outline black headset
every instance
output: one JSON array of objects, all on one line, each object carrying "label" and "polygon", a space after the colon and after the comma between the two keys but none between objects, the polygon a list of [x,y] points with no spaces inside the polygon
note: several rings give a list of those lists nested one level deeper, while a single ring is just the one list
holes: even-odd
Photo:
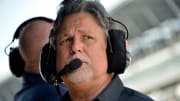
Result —
[{"label": "black headset", "polygon": [[[120,26],[124,27],[125,30],[119,29],[110,29],[108,30],[107,41],[108,44],[107,49],[108,64],[108,68],[107,72],[110,73],[119,74],[124,73],[125,69],[129,63],[130,61],[129,53],[127,49],[126,48],[126,41],[128,38],[128,30],[126,26],[122,23],[121,22],[110,17],[108,17],[108,20],[115,23],[120,24]],[[56,52],[54,48],[49,41],[43,48],[42,50],[41,57],[40,65],[41,69],[40,71],[42,76],[46,82],[51,83],[57,83],[63,81],[58,77],[56,69]],[[51,34],[49,35],[54,35],[54,30],[51,30]]]},{"label": "black headset", "polygon": [[52,19],[40,16],[41,17],[34,17],[29,19],[24,22],[17,28],[15,32],[12,40],[10,44],[8,44],[5,48],[5,54],[9,56],[9,66],[10,70],[14,76],[19,77],[21,77],[23,75],[24,71],[24,66],[25,64],[23,60],[19,51],[19,47],[18,46],[16,47],[10,47],[10,50],[9,55],[6,51],[9,46],[16,40],[14,39],[19,39],[20,35],[22,31],[27,25],[33,21],[37,20],[44,21],[51,23],[55,22]]}]

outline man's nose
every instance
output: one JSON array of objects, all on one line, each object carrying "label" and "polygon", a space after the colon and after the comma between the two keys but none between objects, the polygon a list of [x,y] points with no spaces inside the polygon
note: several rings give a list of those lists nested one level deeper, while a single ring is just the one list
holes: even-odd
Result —
[{"label": "man's nose", "polygon": [[72,54],[79,53],[81,53],[83,50],[83,44],[80,39],[76,38],[74,38],[71,48],[71,50]]}]

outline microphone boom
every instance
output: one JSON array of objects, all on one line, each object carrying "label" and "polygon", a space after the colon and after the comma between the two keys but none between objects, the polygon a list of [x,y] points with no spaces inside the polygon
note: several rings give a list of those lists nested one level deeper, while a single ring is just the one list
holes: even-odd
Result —
[{"label": "microphone boom", "polygon": [[75,70],[79,68],[80,68],[81,64],[82,66],[82,61],[80,59],[76,58],[77,59],[72,60],[70,63],[65,65],[63,69],[59,72],[58,71],[58,76],[60,76],[71,73]]}]

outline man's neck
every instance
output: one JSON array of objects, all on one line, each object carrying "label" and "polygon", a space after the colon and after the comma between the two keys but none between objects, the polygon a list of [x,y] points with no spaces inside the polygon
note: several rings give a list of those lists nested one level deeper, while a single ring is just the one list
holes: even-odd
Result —
[{"label": "man's neck", "polygon": [[112,75],[106,75],[106,76],[98,78],[98,79],[96,78],[91,80],[84,83],[76,84],[72,84],[68,85],[69,91],[72,101],[91,101],[101,93],[105,87],[109,84],[113,77]]},{"label": "man's neck", "polygon": [[40,74],[39,68],[38,65],[25,65],[25,72],[26,72],[34,74]]}]

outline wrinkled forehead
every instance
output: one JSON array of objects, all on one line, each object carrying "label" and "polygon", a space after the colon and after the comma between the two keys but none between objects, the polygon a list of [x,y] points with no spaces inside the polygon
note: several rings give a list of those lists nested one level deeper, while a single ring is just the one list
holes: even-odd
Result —
[{"label": "wrinkled forehead", "polygon": [[[81,12],[79,13],[75,13],[65,17],[61,24],[62,25],[58,27],[57,30],[57,34],[62,31],[66,31],[70,30],[77,29],[84,31],[94,31],[94,29],[96,29],[103,30],[105,32],[102,26],[98,23],[98,21],[94,16],[89,13],[85,12]],[[74,28],[72,29],[70,28]]]}]

